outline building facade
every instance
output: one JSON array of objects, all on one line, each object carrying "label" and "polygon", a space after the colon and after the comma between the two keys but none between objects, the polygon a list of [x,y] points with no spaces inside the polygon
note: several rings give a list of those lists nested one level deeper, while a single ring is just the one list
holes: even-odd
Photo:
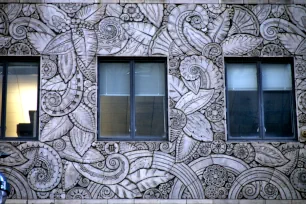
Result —
[{"label": "building facade", "polygon": [[[33,4],[10,3],[0,5],[1,22],[0,48],[3,78],[2,85],[2,118],[2,123],[0,151],[8,153],[8,157],[0,159],[0,171],[5,174],[11,186],[10,200],[50,200],[99,199],[103,200],[122,199],[171,199],[181,200],[198,199],[302,200],[306,198],[306,8],[304,4],[220,4],[123,3],[103,4],[53,3]],[[17,115],[14,100],[10,101],[10,89],[14,67],[20,62],[30,67],[39,67],[37,72],[19,71],[18,86],[24,87],[34,79],[37,92],[24,94],[20,103],[27,100],[31,108],[22,111],[35,110],[27,121],[18,122],[18,127],[10,128],[10,114]],[[255,94],[259,95],[257,110],[252,112],[250,97],[234,96],[240,99],[233,99],[231,91],[239,91],[243,80],[250,84],[249,72],[243,74],[249,65],[255,74],[253,78],[259,83],[267,78],[267,82],[285,84],[289,75],[288,87],[272,90],[283,95],[271,99],[273,107],[280,105],[280,109],[265,113],[269,104],[260,99],[266,92],[265,85],[258,85]],[[290,66],[282,73],[272,71],[265,75],[264,60],[269,60],[268,64]],[[134,124],[141,124],[146,128],[146,120],[150,121],[151,135],[137,138],[142,130]],[[273,130],[282,129],[280,135],[268,138],[269,128],[264,127],[264,120],[272,123]],[[255,138],[247,134],[256,119]],[[131,134],[125,138],[117,137],[120,128]],[[146,95],[138,92],[140,86],[153,91]],[[32,128],[30,134],[38,138],[19,136],[27,133],[28,127]],[[158,64],[160,72],[151,72],[152,64]],[[144,73],[141,83],[137,85],[138,73]],[[122,94],[125,85],[130,86],[128,95]],[[118,65],[129,68],[112,72]],[[240,101],[238,108],[231,105],[234,100]],[[156,91],[157,82],[161,84],[160,92]],[[38,128],[28,125],[37,123],[31,121],[38,121]],[[119,95],[129,102],[119,101]],[[149,67],[142,71],[142,63]],[[279,112],[286,114],[291,117],[280,116]],[[122,111],[127,119],[120,118]],[[257,118],[248,123],[250,117]],[[285,135],[286,131],[291,131],[291,135]],[[231,109],[236,116],[232,119]],[[22,82],[25,75],[29,79]],[[159,78],[151,82],[153,76]],[[291,94],[288,98],[284,90]],[[131,78],[126,79],[123,72]],[[147,102],[153,98],[155,102]]]}]

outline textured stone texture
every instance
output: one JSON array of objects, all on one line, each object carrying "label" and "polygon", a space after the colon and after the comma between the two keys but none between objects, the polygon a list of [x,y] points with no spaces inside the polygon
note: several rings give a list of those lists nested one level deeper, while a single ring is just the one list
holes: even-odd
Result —
[{"label": "textured stone texture", "polygon": [[[10,198],[35,200],[40,199],[55,200],[55,203],[87,203],[109,199],[106,203],[164,203],[172,199],[174,203],[201,202],[201,199],[211,199],[206,202],[221,203],[242,203],[238,199],[247,200],[261,199],[274,201],[297,199],[306,199],[306,149],[304,143],[285,143],[277,142],[253,143],[226,142],[225,127],[224,69],[223,58],[228,56],[245,57],[279,57],[290,56],[295,59],[296,104],[298,119],[298,133],[306,127],[306,42],[305,25],[306,7],[299,5],[275,5],[175,4],[8,4],[0,6],[0,13],[3,27],[0,31],[0,55],[41,55],[40,120],[40,142],[0,142],[0,149],[9,150],[13,156],[0,160],[0,171],[6,175],[13,189]],[[169,142],[109,142],[97,141],[97,56],[168,56]],[[113,146],[112,152],[106,147]]]}]

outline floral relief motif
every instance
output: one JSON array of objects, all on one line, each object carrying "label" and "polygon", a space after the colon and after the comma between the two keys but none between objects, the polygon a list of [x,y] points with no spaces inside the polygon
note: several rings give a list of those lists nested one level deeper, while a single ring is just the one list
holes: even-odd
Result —
[{"label": "floral relief motif", "polygon": [[[25,56],[41,55],[40,70],[40,142],[1,142],[0,150],[10,153],[9,157],[0,160],[0,172],[7,176],[11,186],[11,199],[110,199],[114,198],[171,199],[306,199],[306,157],[305,144],[291,145],[284,143],[226,142],[224,80],[225,75],[224,58],[228,56],[243,57],[278,57],[287,56],[294,57],[294,67],[298,124],[298,132],[305,129],[306,119],[306,84],[306,45],[305,22],[306,10],[303,5],[264,5],[188,4],[90,4],[62,3],[58,4],[4,4],[0,6],[0,55]],[[97,56],[141,56],[168,56],[169,62],[167,75],[169,104],[168,119],[169,141],[159,142],[153,141],[139,142],[107,141],[95,141],[97,130],[97,112],[99,92],[97,72]]]}]

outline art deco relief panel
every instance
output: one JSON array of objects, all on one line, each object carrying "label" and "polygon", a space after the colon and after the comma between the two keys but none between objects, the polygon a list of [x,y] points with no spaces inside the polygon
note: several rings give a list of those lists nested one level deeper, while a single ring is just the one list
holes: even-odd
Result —
[{"label": "art deco relief panel", "polygon": [[[6,175],[12,187],[10,199],[110,199],[114,198],[209,199],[306,199],[306,146],[302,141],[293,143],[275,142],[252,143],[226,142],[224,72],[224,56],[250,57],[254,56],[271,57],[293,56],[294,60],[298,129],[298,133],[306,127],[306,7],[299,5],[246,5],[186,4],[182,5],[165,4],[4,4],[0,10],[0,55],[41,55],[40,126],[39,142],[24,142],[16,141],[0,143],[0,150],[9,153],[9,157],[0,160],[0,171]],[[168,56],[169,142],[109,142],[97,141],[97,56],[151,56],[160,55]]]}]

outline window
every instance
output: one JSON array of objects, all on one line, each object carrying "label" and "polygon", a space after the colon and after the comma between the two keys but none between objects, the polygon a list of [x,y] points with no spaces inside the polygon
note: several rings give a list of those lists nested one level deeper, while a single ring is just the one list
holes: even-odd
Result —
[{"label": "window", "polygon": [[99,64],[99,138],[105,140],[167,140],[167,105],[166,78],[167,74],[166,62],[166,58],[151,58],[136,58],[132,59],[124,58],[100,58]]},{"label": "window", "polygon": [[38,115],[37,111],[38,109],[38,87],[39,65],[39,58],[35,58],[31,57],[30,60],[25,58],[17,57],[19,59],[6,57],[4,61],[0,59],[0,88],[1,92],[0,96],[1,118],[1,140],[14,140],[12,139],[27,140],[32,140],[37,139]]},{"label": "window", "polygon": [[295,139],[296,122],[295,121],[295,104],[294,100],[295,96],[294,92],[293,73],[293,60],[290,58],[276,58],[278,59],[264,58],[249,59],[239,60],[231,58],[225,59],[226,65],[226,78],[227,100],[227,122],[228,138],[234,140],[247,140],[251,139],[258,140],[291,140]]}]

